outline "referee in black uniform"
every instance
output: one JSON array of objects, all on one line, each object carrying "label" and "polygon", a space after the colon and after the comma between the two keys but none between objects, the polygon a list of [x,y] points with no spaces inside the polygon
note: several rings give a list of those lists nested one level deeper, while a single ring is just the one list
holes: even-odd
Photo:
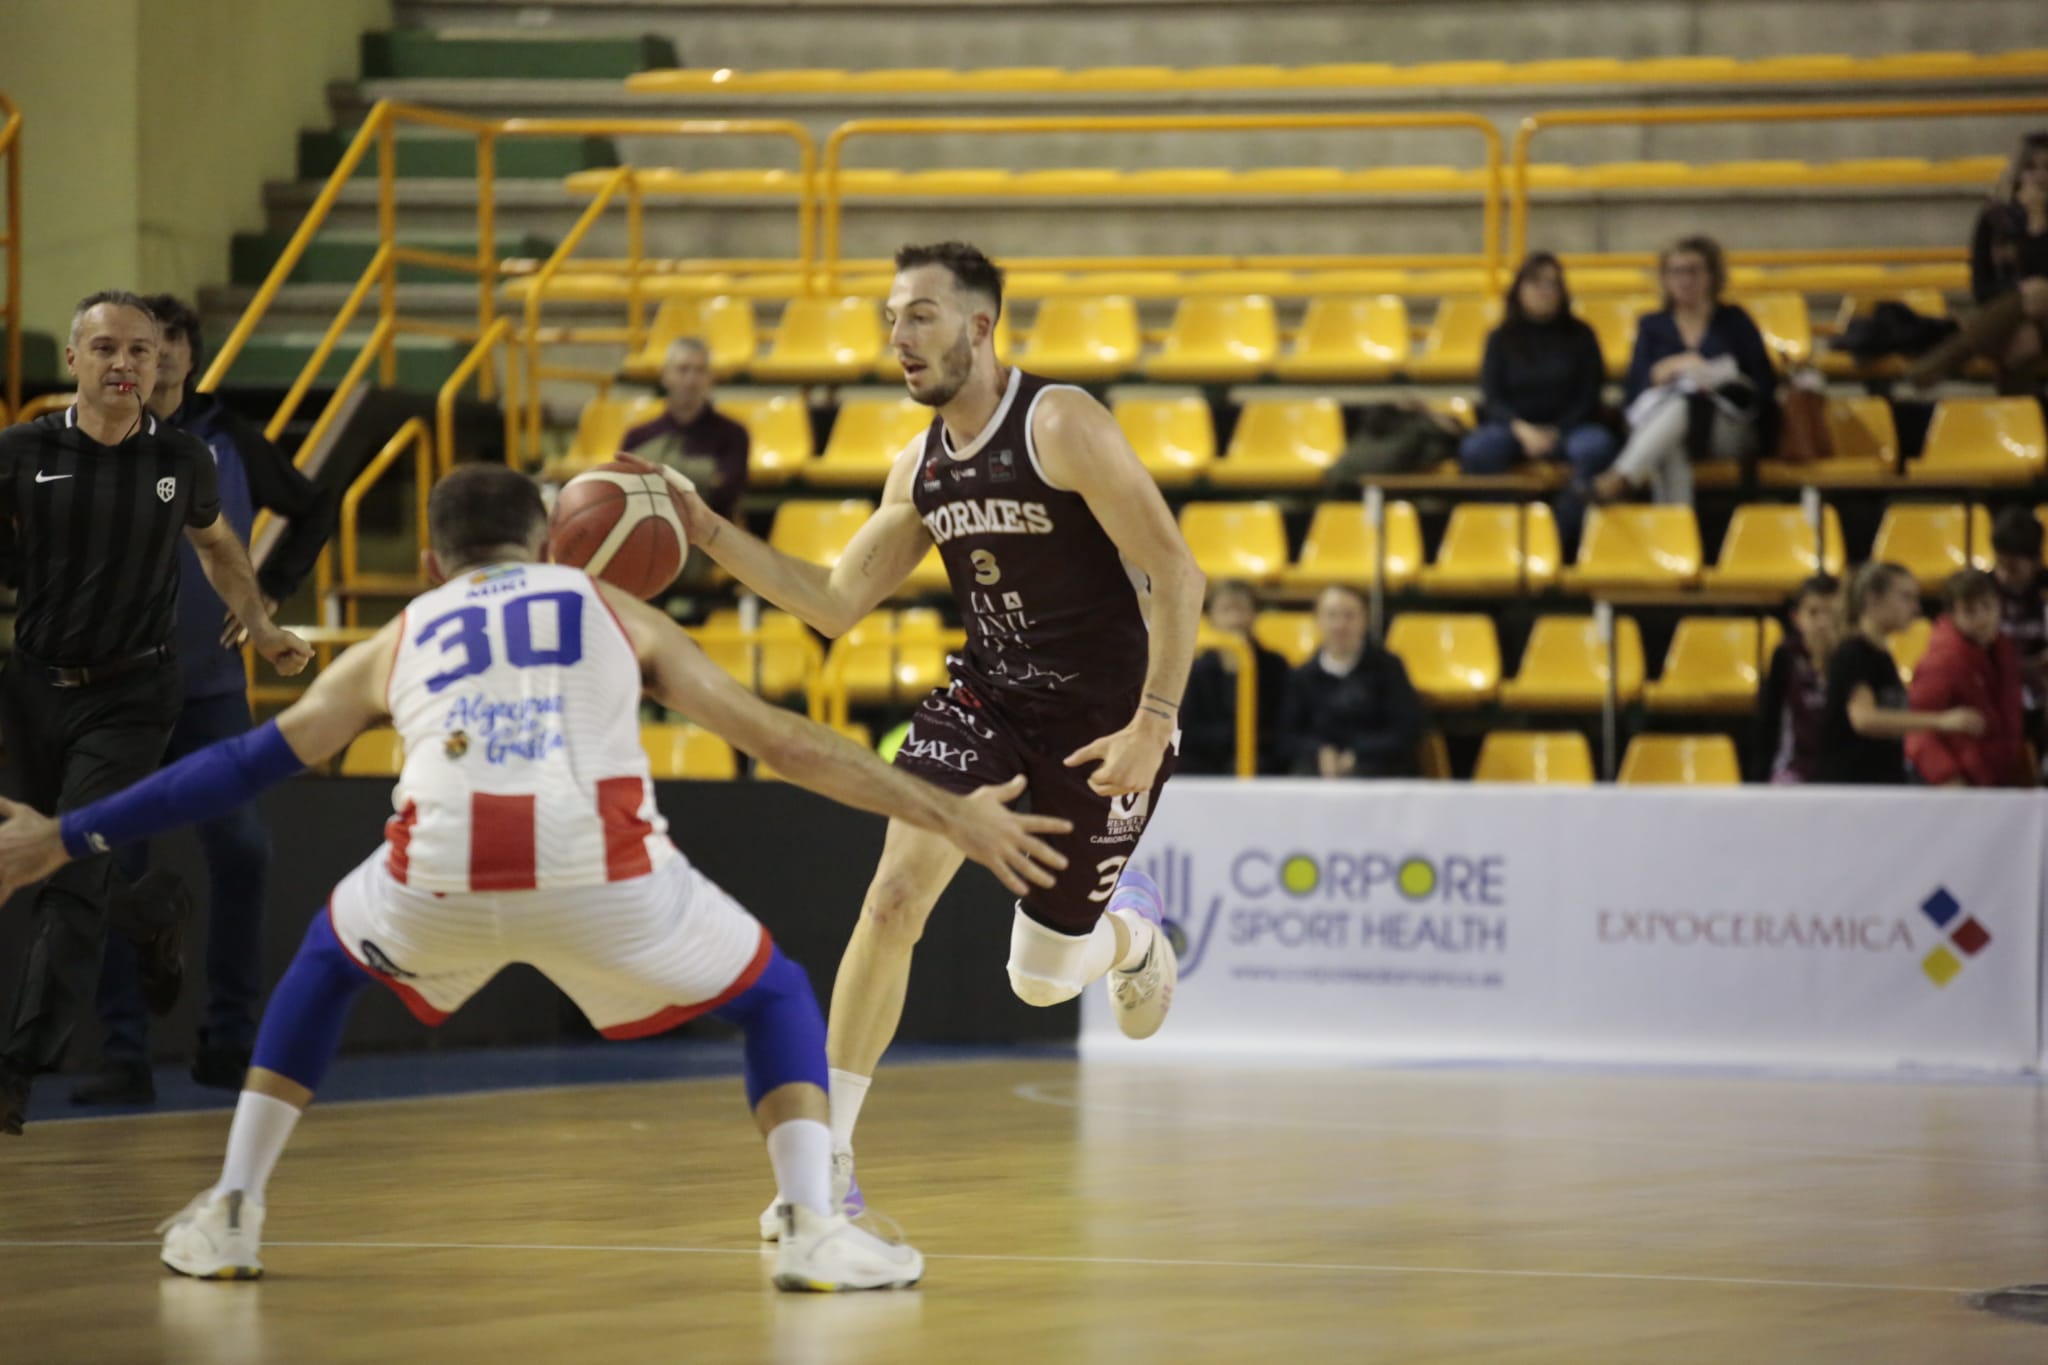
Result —
[{"label": "referee in black uniform", "polygon": [[[220,512],[213,457],[204,443],[159,421],[144,407],[156,380],[160,326],[140,297],[110,290],[84,299],[74,316],[66,355],[79,386],[74,407],[0,432],[0,519],[12,520],[20,573],[15,651],[0,675],[0,725],[22,800],[46,812],[69,810],[121,789],[157,768],[180,707],[179,673],[173,645],[179,573],[175,549],[180,531],[192,542],[209,582],[249,631],[256,649],[288,676],[310,661],[310,647],[269,620],[248,556]],[[75,1023],[94,997],[107,921],[111,860],[103,855],[69,865],[51,877],[35,897],[36,930],[0,1053],[0,1133],[20,1134],[33,1075],[58,1067]]]}]

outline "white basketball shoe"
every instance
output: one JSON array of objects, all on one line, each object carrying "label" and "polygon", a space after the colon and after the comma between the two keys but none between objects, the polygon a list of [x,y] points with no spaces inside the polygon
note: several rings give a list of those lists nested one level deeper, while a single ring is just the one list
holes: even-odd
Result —
[{"label": "white basketball shoe", "polygon": [[1163,899],[1156,884],[1145,874],[1126,867],[1109,902],[1109,911],[1129,910],[1151,923],[1155,932],[1146,958],[1134,968],[1109,971],[1106,980],[1121,1032],[1133,1039],[1147,1039],[1160,1029],[1169,1010],[1177,982],[1177,955],[1163,927]]},{"label": "white basketball shoe", "polygon": [[923,1277],[923,1255],[907,1244],[887,1241],[854,1224],[843,1213],[827,1217],[797,1205],[782,1204],[777,1210],[781,1226],[773,1279],[777,1288],[787,1291],[834,1292],[904,1288],[914,1285]]},{"label": "white basketball shoe", "polygon": [[166,1266],[177,1273],[201,1279],[224,1280],[254,1280],[264,1274],[260,1256],[260,1236],[265,1214],[264,1206],[247,1199],[241,1190],[219,1193],[210,1189],[193,1199],[183,1211],[159,1224],[155,1231],[163,1235],[161,1259]]},{"label": "white basketball shoe", "polygon": [[[850,1217],[857,1217],[866,1211],[865,1201],[854,1174],[854,1157],[850,1150],[834,1151],[832,1162],[832,1187],[835,1200],[841,1212]],[[759,1225],[760,1237],[763,1242],[778,1242],[782,1235],[781,1204],[778,1199],[767,1207],[760,1216]]]}]

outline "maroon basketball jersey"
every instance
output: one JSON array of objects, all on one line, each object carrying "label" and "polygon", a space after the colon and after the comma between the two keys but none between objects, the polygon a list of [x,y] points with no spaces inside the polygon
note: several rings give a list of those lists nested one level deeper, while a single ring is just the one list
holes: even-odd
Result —
[{"label": "maroon basketball jersey", "polygon": [[965,449],[954,449],[942,419],[933,420],[912,486],[912,501],[937,545],[965,623],[966,651],[948,660],[955,678],[1000,694],[1134,704],[1147,666],[1147,633],[1135,570],[1130,570],[1080,494],[1056,488],[1045,479],[1030,431],[1038,399],[1059,385],[1012,367],[1003,400],[985,430]]}]

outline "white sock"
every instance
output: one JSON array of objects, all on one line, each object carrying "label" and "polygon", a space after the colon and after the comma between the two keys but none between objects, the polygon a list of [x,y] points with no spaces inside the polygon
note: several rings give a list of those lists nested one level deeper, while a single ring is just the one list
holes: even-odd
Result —
[{"label": "white sock", "polygon": [[833,1145],[832,1133],[828,1126],[815,1120],[793,1119],[781,1123],[766,1135],[766,1145],[782,1200],[826,1216],[833,1214],[831,1164]]},{"label": "white sock", "polygon": [[831,1120],[830,1127],[834,1151],[851,1151],[853,1133],[872,1078],[832,1067],[829,1072],[828,1100]]},{"label": "white sock", "polygon": [[1153,922],[1134,910],[1118,909],[1110,912],[1128,931],[1129,938],[1127,950],[1112,966],[1119,970],[1133,970],[1143,964],[1149,954],[1156,931]]},{"label": "white sock", "polygon": [[250,1202],[263,1205],[268,1181],[303,1111],[283,1100],[251,1090],[244,1090],[239,1095],[217,1193],[241,1190]]}]

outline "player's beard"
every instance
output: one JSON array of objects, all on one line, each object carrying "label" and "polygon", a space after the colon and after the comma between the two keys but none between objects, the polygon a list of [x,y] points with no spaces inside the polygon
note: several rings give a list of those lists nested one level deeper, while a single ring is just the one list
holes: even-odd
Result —
[{"label": "player's beard", "polygon": [[923,395],[912,393],[913,399],[923,405],[938,408],[953,400],[965,385],[971,375],[973,351],[968,328],[963,326],[955,342],[950,346],[937,367],[937,380],[934,386]]}]

